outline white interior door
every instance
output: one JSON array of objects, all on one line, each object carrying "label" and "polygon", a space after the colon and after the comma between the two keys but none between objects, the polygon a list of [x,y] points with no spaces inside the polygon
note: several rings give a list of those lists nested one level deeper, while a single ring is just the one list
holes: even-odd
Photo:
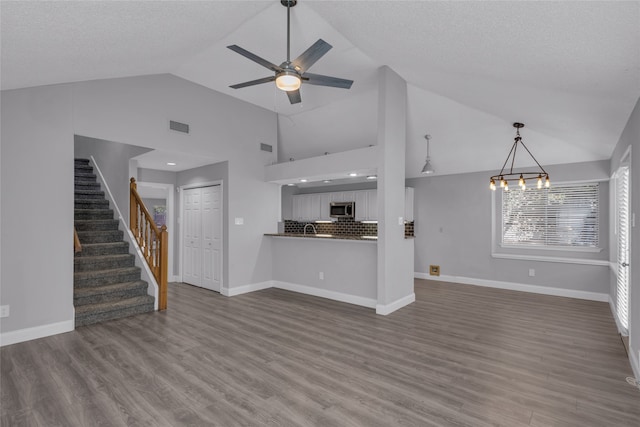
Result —
[{"label": "white interior door", "polygon": [[222,194],[220,185],[184,190],[184,223],[183,282],[220,292],[222,283]]},{"label": "white interior door", "polygon": [[616,227],[617,239],[618,258],[616,296],[616,307],[619,323],[628,333],[629,306],[629,285],[630,237],[629,192],[630,172],[628,166],[621,166],[616,175],[616,199],[617,223]]},{"label": "white interior door", "polygon": [[202,218],[201,199],[201,189],[197,188],[184,191],[183,224],[183,282],[191,284],[201,286],[201,272],[202,268],[201,263],[202,257],[200,241],[201,241]]}]

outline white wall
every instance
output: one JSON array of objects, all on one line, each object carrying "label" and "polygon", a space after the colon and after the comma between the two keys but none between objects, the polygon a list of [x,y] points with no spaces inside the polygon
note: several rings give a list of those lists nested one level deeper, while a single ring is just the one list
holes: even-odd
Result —
[{"label": "white wall", "polygon": [[[639,98],[611,158],[611,173],[615,172],[625,151],[631,146],[632,153],[631,166],[631,211],[636,217],[636,226],[631,229],[630,298],[629,340],[631,349],[630,358],[636,376],[640,381],[640,100]],[[615,276],[612,274],[610,291],[612,300],[615,301]],[[612,247],[611,260],[616,263],[616,252]]]},{"label": "white wall", "polygon": [[[491,171],[467,174],[423,177],[407,180],[407,185],[415,188],[415,232],[416,236],[415,267],[418,274],[428,274],[430,264],[440,265],[440,274],[446,276],[571,290],[574,296],[604,298],[609,289],[608,244],[608,181],[601,185],[601,198],[600,223],[602,252],[592,254],[560,251],[528,251],[532,255],[569,258],[595,258],[594,265],[493,258],[492,253],[491,228],[491,212],[492,194],[487,185]],[[553,182],[608,178],[608,161],[566,165],[545,166]],[[497,232],[499,233],[500,212],[497,211]],[[535,277],[529,277],[529,269],[535,269]],[[510,251],[525,254],[526,250]],[[499,252],[510,253],[499,248]]]},{"label": "white wall", "polygon": [[0,304],[10,306],[10,316],[1,320],[2,345],[71,330],[74,326],[73,282],[74,165],[73,158],[73,129],[70,88],[66,86],[48,86],[39,88],[2,92],[1,99],[1,176],[2,211],[1,216],[1,269]]},{"label": "white wall", "polygon": [[[2,93],[2,292],[3,304],[11,304],[11,317],[2,321],[2,333],[33,327],[45,328],[53,322],[72,321],[73,260],[72,245],[73,215],[73,166],[74,134],[139,146],[173,151],[182,150],[229,162],[229,252],[229,288],[271,280],[271,259],[269,251],[262,248],[263,232],[276,232],[279,218],[279,186],[264,182],[264,166],[275,161],[277,154],[259,151],[260,142],[276,146],[277,135],[276,114],[170,75],[154,75],[7,91]],[[169,119],[191,124],[191,134],[186,135],[168,130]],[[19,176],[24,178],[27,186],[20,190],[13,188]],[[242,217],[245,225],[233,226],[234,217]],[[37,190],[37,203],[27,199]],[[30,257],[25,257],[28,248],[32,250]]]}]

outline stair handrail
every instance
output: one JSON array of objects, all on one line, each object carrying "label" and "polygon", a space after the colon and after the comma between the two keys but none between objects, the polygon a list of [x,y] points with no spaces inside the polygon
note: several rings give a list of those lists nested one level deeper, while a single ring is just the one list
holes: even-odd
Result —
[{"label": "stair handrail", "polygon": [[82,246],[79,239],[76,229],[74,225],[74,252],[77,253],[82,251]]},{"label": "stair handrail", "polygon": [[158,284],[159,289],[158,310],[165,310],[167,306],[168,245],[168,234],[166,224],[159,228],[156,224],[137,191],[137,186],[134,176],[130,180],[130,229],[146,261]]}]

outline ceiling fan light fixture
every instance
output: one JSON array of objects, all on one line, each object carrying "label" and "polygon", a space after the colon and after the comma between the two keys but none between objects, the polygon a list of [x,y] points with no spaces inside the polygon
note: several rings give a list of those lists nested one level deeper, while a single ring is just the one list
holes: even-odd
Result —
[{"label": "ceiling fan light fixture", "polygon": [[301,85],[301,78],[295,71],[285,70],[277,75],[275,82],[278,89],[288,92],[298,90]]}]

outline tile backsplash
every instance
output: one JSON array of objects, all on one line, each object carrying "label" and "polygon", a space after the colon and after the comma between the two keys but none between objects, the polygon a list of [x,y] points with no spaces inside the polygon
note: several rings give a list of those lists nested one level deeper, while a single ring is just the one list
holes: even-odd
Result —
[{"label": "tile backsplash", "polygon": [[[291,220],[284,220],[284,232],[299,234],[303,233],[305,225],[309,223],[314,224],[318,234],[346,235],[369,236],[377,236],[378,224],[363,223],[352,219],[340,218],[336,222],[329,223],[300,222]],[[405,237],[414,237],[414,222],[405,223]]]}]

